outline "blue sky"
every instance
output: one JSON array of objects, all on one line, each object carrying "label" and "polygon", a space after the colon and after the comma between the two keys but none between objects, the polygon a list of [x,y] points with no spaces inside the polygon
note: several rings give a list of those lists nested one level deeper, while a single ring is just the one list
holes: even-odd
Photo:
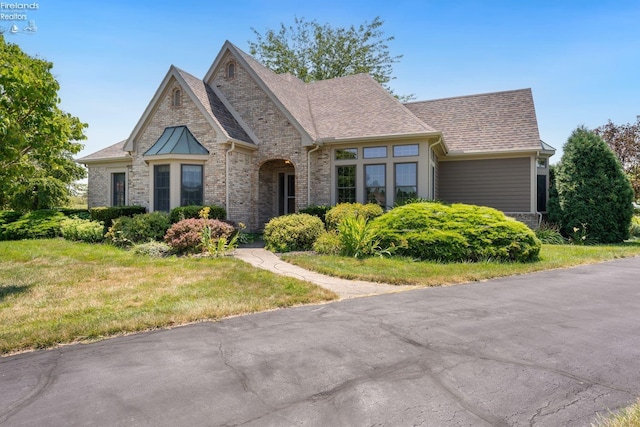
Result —
[{"label": "blue sky", "polygon": [[[392,55],[404,55],[394,69],[393,89],[400,94],[413,94],[420,100],[525,88],[532,88],[541,138],[559,150],[552,162],[560,160],[562,147],[572,130],[582,124],[592,129],[611,120],[618,124],[635,122],[640,108],[640,1],[427,1],[383,0],[302,2],[298,1],[134,1],[37,0],[38,10],[24,12],[28,19],[16,22],[21,29],[32,19],[38,30],[33,33],[5,34],[5,40],[17,44],[28,53],[54,62],[54,73],[61,85],[61,108],[89,124],[83,156],[128,137],[171,64],[202,78],[226,39],[248,52],[248,41],[255,39],[252,27],[260,32],[293,22],[295,16],[337,26],[355,25],[381,17],[385,34],[396,38],[389,45]],[[0,19],[0,26],[7,31],[14,22]]]}]

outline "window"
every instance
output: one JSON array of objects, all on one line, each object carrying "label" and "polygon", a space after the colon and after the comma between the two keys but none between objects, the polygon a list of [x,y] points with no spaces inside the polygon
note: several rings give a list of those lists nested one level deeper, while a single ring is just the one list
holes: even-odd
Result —
[{"label": "window", "polygon": [[393,157],[415,156],[419,155],[419,148],[418,144],[412,144],[410,145],[397,145],[393,146]]},{"label": "window", "polygon": [[203,165],[181,165],[181,206],[196,205],[203,205]]},{"label": "window", "polygon": [[335,152],[335,159],[338,160],[346,160],[357,159],[357,148],[348,148],[344,149],[337,149]]},{"label": "window", "polygon": [[170,208],[170,165],[154,165],[154,211],[162,211],[169,212]]},{"label": "window", "polygon": [[363,150],[363,158],[367,159],[374,158],[383,158],[387,157],[387,147],[383,146],[381,147],[365,147]]},{"label": "window", "polygon": [[384,208],[386,205],[386,165],[382,164],[376,164],[374,165],[365,165],[364,169],[365,171],[365,198],[367,203],[376,203]]},{"label": "window", "polygon": [[226,77],[227,79],[231,79],[235,78],[235,64],[234,62],[230,62],[227,64],[226,71]]},{"label": "window", "polygon": [[337,166],[337,203],[352,203],[356,201],[356,165],[351,165],[347,166]]},{"label": "window", "polygon": [[405,204],[407,200],[417,197],[417,163],[397,163],[395,166],[395,204],[400,205]]},{"label": "window", "polygon": [[123,172],[119,173],[112,173],[112,206],[126,206],[126,193],[125,195],[126,188],[126,174]]},{"label": "window", "polygon": [[173,91],[172,100],[172,106],[175,107],[180,107],[182,104],[182,93],[180,89],[176,89]]},{"label": "window", "polygon": [[547,175],[537,175],[537,212],[547,212]]},{"label": "window", "polygon": [[546,168],[547,166],[547,159],[543,159],[545,158],[541,159],[537,159],[537,167],[540,168]]}]

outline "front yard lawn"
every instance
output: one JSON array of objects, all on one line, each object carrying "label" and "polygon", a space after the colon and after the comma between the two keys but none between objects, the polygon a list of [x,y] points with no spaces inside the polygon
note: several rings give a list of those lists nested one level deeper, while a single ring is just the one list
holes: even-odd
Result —
[{"label": "front yard lawn", "polygon": [[60,239],[0,242],[0,355],[25,350],[50,347],[63,343],[97,340],[109,336],[272,309],[335,299],[335,294],[309,283],[259,270],[233,258],[210,259],[206,258],[153,258],[134,255],[130,252],[107,245],[74,243]]},{"label": "front yard lawn", "polygon": [[362,259],[334,256],[322,256],[306,254],[283,254],[282,259],[293,264],[328,275],[349,279],[356,279],[402,285],[436,286],[456,284],[559,268],[565,268],[585,264],[596,263],[620,258],[640,255],[640,240],[616,245],[587,246],[569,245],[543,245],[540,254],[539,261],[527,263],[489,261],[470,263],[441,263],[430,261],[414,261],[404,258],[383,258],[375,257]]}]

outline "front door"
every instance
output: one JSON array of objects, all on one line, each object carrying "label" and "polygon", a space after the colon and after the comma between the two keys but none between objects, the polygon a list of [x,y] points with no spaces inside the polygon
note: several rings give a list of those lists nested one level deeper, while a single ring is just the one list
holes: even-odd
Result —
[{"label": "front door", "polygon": [[295,173],[279,173],[279,181],[278,190],[279,196],[279,215],[284,215],[292,213],[295,213],[296,209],[295,194]]}]

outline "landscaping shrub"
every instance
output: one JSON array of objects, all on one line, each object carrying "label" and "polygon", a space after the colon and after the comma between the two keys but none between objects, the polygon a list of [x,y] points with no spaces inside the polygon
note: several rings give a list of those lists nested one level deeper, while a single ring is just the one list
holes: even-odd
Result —
[{"label": "landscaping shrub", "polygon": [[82,209],[62,208],[57,209],[67,217],[72,218],[72,217],[79,218],[87,220],[91,219],[90,213],[88,209]]},{"label": "landscaping shrub", "polygon": [[266,224],[263,237],[265,242],[265,247],[270,250],[278,252],[286,252],[300,250],[311,250],[314,243],[324,230],[324,226],[322,222],[318,217],[302,213],[298,213],[277,217],[272,219]]},{"label": "landscaping shrub", "polygon": [[375,218],[385,213],[379,205],[370,203],[365,205],[360,203],[341,203],[330,209],[326,214],[326,225],[328,230],[335,230],[343,219],[347,217],[355,217],[360,216],[367,220],[367,221]]},{"label": "landscaping shrub", "polygon": [[60,236],[61,222],[66,218],[59,210],[48,209],[32,211],[22,216],[17,220],[0,227],[0,240],[14,240],[27,239],[50,238]]},{"label": "landscaping shrub", "polygon": [[163,242],[154,241],[133,245],[132,252],[137,255],[141,255],[159,258],[167,256],[171,253],[171,247],[167,244]]},{"label": "landscaping shrub", "polygon": [[65,218],[61,223],[61,236],[67,240],[87,242],[88,243],[92,243],[101,242],[104,238],[103,223],[80,218]]},{"label": "landscaping shrub", "polygon": [[317,216],[319,218],[326,224],[326,216],[327,212],[331,209],[331,206],[323,205],[311,205],[301,210],[300,209],[299,213],[305,213],[313,216]]},{"label": "landscaping shrub", "polygon": [[362,216],[351,217],[349,216],[342,219],[338,226],[338,235],[340,243],[340,255],[361,258],[371,256],[375,254],[380,254],[383,252],[380,247],[380,239],[377,237],[376,232],[369,221]]},{"label": "landscaping shrub", "polygon": [[0,232],[1,234],[2,227],[7,224],[17,221],[22,215],[21,213],[11,210],[4,210],[0,211]]},{"label": "landscaping shrub", "polygon": [[545,222],[541,224],[539,229],[535,231],[536,237],[544,244],[565,244],[567,243],[566,239],[562,235],[559,226]]},{"label": "landscaping shrub", "polygon": [[105,236],[106,240],[117,246],[124,247],[130,246],[134,244],[152,241],[161,241],[170,226],[168,214],[164,212],[151,212],[153,213],[137,214],[130,217],[126,216],[115,219]]},{"label": "landscaping shrub", "polygon": [[92,208],[89,210],[90,214],[90,219],[94,221],[103,222],[105,226],[105,230],[108,230],[112,226],[115,219],[122,217],[131,217],[137,214],[143,214],[146,212],[146,208],[142,206],[138,206],[134,205],[134,206],[103,207]]},{"label": "landscaping shrub", "polygon": [[312,246],[314,251],[320,254],[327,255],[338,255],[341,253],[342,249],[340,238],[336,229],[331,231],[326,231],[320,234],[317,239]]},{"label": "landscaping shrub", "polygon": [[[170,222],[173,224],[185,219],[196,218],[200,218],[200,212],[205,206],[191,205],[189,206],[183,206],[172,209],[169,215]],[[214,219],[224,220],[226,217],[226,210],[221,207],[213,205],[209,206],[209,218]]]},{"label": "landscaping shrub", "polygon": [[[609,146],[593,132],[583,127],[579,127],[574,131],[565,144],[563,157],[555,169],[554,187],[550,193],[549,216],[550,220],[561,225],[564,236],[571,237],[574,242],[613,243],[621,242],[628,238],[633,208],[634,191],[619,161]],[[580,231],[579,239],[575,239],[576,229]]]},{"label": "landscaping shrub", "polygon": [[382,246],[392,248],[399,255],[425,260],[458,261],[476,261],[489,259],[515,261],[531,261],[538,256],[541,246],[540,242],[526,225],[513,219],[507,217],[501,212],[492,208],[461,204],[446,205],[438,202],[415,203],[397,207],[374,220],[372,224],[380,237]]},{"label": "landscaping shrub", "polygon": [[197,253],[203,251],[202,241],[204,229],[208,226],[210,230],[210,238],[211,242],[216,242],[221,238],[229,239],[235,233],[235,228],[231,225],[217,219],[189,218],[178,222],[172,225],[165,234],[164,240],[172,249],[175,253]]},{"label": "landscaping shrub", "polygon": [[640,238],[640,216],[635,215],[637,216],[632,217],[632,219],[629,232],[631,238]]}]

